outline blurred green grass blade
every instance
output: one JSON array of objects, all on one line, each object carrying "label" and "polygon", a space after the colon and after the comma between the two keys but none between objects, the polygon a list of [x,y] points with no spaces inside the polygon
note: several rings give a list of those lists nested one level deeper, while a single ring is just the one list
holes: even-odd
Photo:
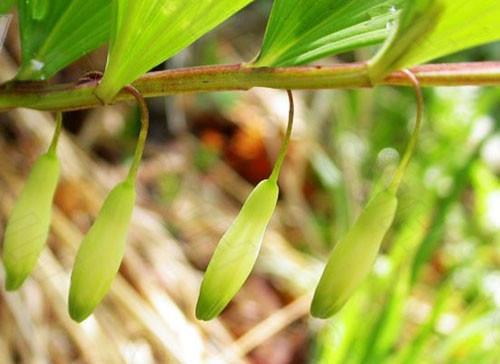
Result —
[{"label": "blurred green grass blade", "polygon": [[334,318],[330,319],[317,337],[315,358],[313,362],[320,364],[347,364],[352,357],[352,347],[357,344],[360,330],[365,323],[362,319],[364,310],[363,303],[366,299],[366,291],[363,290],[358,292]]},{"label": "blurred green grass blade", "polygon": [[[463,356],[469,352],[472,353],[477,350],[481,350],[481,342],[487,341],[487,338],[500,334],[500,311],[491,311],[464,325],[455,329],[447,339],[445,339],[438,352],[438,359],[444,362],[455,362],[459,357]],[[487,350],[485,347],[482,350]]]},{"label": "blurred green grass blade", "polygon": [[178,53],[251,2],[252,0],[154,0],[149,1],[135,0],[114,0],[113,25],[111,44],[106,71],[103,79],[97,91],[100,98],[108,102],[112,100],[122,87],[132,82],[144,73]]},{"label": "blurred green grass blade", "polygon": [[0,14],[4,14],[8,12],[13,6],[16,2],[16,0],[2,0],[0,3]]},{"label": "blurred green grass blade", "polygon": [[18,3],[20,23],[22,50],[22,62],[21,67],[16,78],[20,80],[43,80],[49,78],[63,68],[104,43],[108,39],[110,22],[110,0],[39,0],[35,1],[23,0]]},{"label": "blurred green grass blade", "polygon": [[450,192],[447,196],[440,198],[436,203],[437,208],[432,219],[430,227],[428,232],[419,246],[415,255],[412,270],[411,281],[414,285],[419,277],[421,271],[424,266],[431,258],[433,254],[439,246],[441,240],[445,231],[446,218],[449,212],[469,183],[471,171],[479,155],[483,142],[475,150],[461,168],[457,170],[453,177],[454,184]]},{"label": "blurred green grass blade", "polygon": [[382,78],[391,71],[410,67],[419,64],[472,47],[500,40],[500,0],[478,0],[474,1],[462,0],[417,0],[408,2],[397,27],[380,52],[371,62],[371,76],[374,81]]},{"label": "blurred green grass blade", "polygon": [[310,160],[311,166],[321,184],[326,191],[329,198],[334,209],[334,216],[328,225],[331,229],[331,235],[337,238],[328,240],[328,245],[331,249],[333,241],[338,241],[346,232],[349,227],[352,223],[348,203],[348,198],[342,173],[339,168],[322,147],[317,146],[310,154]]},{"label": "blurred green grass blade", "polygon": [[490,197],[499,192],[500,190],[500,179],[488,168],[487,164],[482,161],[477,161],[471,172],[471,178],[476,197],[474,206],[475,214],[479,223],[487,230],[494,230],[493,222],[489,212]]},{"label": "blurred green grass blade", "polygon": [[[419,329],[416,333],[411,342],[406,345],[404,349],[400,351],[395,362],[401,364],[413,364],[434,361],[429,357],[424,355],[424,348],[431,343],[434,336],[434,329],[440,317],[451,300],[453,289],[450,280],[445,280],[438,289],[436,298],[432,305],[432,309],[426,321]],[[424,356],[426,360],[422,360]]]},{"label": "blurred green grass blade", "polygon": [[292,0],[275,0],[260,53],[254,62],[254,66],[289,66],[303,64],[328,56],[383,42],[389,33],[388,25],[397,15],[396,9],[402,4],[404,0],[320,0],[314,1]]},{"label": "blurred green grass blade", "polygon": [[400,336],[401,327],[404,320],[404,311],[410,290],[409,280],[410,276],[410,271],[407,265],[401,267],[400,272],[392,277],[387,294],[388,298],[374,324],[370,331],[368,338],[367,343],[364,347],[364,352],[361,363],[383,363],[389,353],[391,348],[395,347]]}]

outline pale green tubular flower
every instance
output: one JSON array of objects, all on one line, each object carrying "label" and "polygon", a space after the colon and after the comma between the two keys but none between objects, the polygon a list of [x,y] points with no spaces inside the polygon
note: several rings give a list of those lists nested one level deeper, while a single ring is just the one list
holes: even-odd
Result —
[{"label": "pale green tubular flower", "polygon": [[18,289],[23,283],[35,267],[39,256],[46,243],[50,227],[52,207],[53,200],[60,174],[60,164],[56,154],[56,150],[62,125],[62,115],[58,112],[56,120],[56,129],[49,150],[36,161],[9,218],[5,232],[3,251],[3,258],[6,274],[5,288],[10,291]]},{"label": "pale green tubular flower", "polygon": [[71,282],[68,303],[69,314],[73,320],[80,322],[86,319],[103,299],[109,290],[118,271],[125,252],[127,234],[131,219],[136,197],[135,186],[137,172],[143,153],[149,125],[149,118],[147,106],[143,98],[137,90],[131,86],[127,86],[125,90],[133,95],[138,102],[141,112],[141,129],[136,147],[134,159],[127,178],[119,184],[110,192],[92,226],[84,238],[77,253],[71,277]]},{"label": "pale green tubular flower", "polygon": [[344,238],[336,244],[329,258],[321,279],[315,293],[311,308],[312,315],[319,318],[328,318],[338,311],[347,301],[359,285],[370,272],[379,250],[383,239],[392,224],[395,215],[397,204],[397,197],[389,191],[385,190],[376,195],[368,204]]},{"label": "pale green tubular flower", "polygon": [[292,93],[288,91],[290,106],[288,125],[286,135],[270,178],[262,181],[257,185],[248,197],[234,222],[222,237],[209,263],[202,282],[196,309],[196,318],[203,320],[210,320],[219,315],[244,284],[253,268],[259,253],[265,231],[275,209],[279,193],[277,181],[289,142],[293,125],[294,107]]},{"label": "pale green tubular flower", "polygon": [[416,146],[422,121],[424,102],[419,82],[411,72],[404,70],[406,74],[412,82],[415,88],[417,99],[417,112],[415,128],[402,160],[389,186],[374,196],[362,212],[354,224],[349,230],[344,238],[337,243],[332,251],[315,292],[311,306],[311,315],[320,318],[326,318],[330,317],[339,311],[369,274],[379,251],[382,242],[394,219],[398,202],[396,195],[400,184]]},{"label": "pale green tubular flower", "polygon": [[265,231],[275,209],[279,192],[278,186],[275,181],[267,179],[259,183],[248,197],[234,222],[222,237],[213,255],[205,274],[201,287],[196,309],[196,317],[203,320],[209,320],[217,316],[225,307],[242,286],[250,274],[257,258]]},{"label": "pale green tubular flower", "polygon": [[104,203],[93,225],[82,241],[76,257],[71,277],[71,283],[69,297],[69,312],[72,319],[78,322],[82,321],[90,315],[107,293],[119,269],[125,250],[126,238],[136,197],[134,181],[126,180],[115,187],[110,193]]}]

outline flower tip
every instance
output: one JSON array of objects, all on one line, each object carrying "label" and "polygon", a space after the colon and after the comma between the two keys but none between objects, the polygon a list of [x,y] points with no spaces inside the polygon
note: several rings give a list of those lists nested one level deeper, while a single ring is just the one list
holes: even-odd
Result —
[{"label": "flower tip", "polygon": [[335,306],[330,306],[325,302],[321,302],[320,300],[314,299],[313,298],[312,304],[311,302],[310,312],[313,317],[320,319],[327,319],[331,317],[337,313],[340,309],[343,306],[333,305]]},{"label": "flower tip", "polygon": [[73,320],[78,323],[81,323],[91,315],[93,311],[93,308],[91,308],[80,306],[71,302],[70,301],[68,308],[69,314],[72,320]]},{"label": "flower tip", "polygon": [[219,307],[219,305],[214,304],[210,304],[204,300],[202,296],[200,295],[196,306],[196,310],[195,314],[197,319],[203,321],[209,321],[213,319],[219,315],[225,307]]},{"label": "flower tip", "polygon": [[14,291],[19,289],[22,285],[27,277],[26,276],[18,275],[14,275],[7,273],[6,276],[5,285],[5,289],[8,291]]},{"label": "flower tip", "polygon": [[316,307],[316,305],[312,305],[314,306],[311,306],[310,311],[311,316],[312,316],[319,319],[326,319],[330,317],[332,315],[329,315],[327,311],[320,308]]}]

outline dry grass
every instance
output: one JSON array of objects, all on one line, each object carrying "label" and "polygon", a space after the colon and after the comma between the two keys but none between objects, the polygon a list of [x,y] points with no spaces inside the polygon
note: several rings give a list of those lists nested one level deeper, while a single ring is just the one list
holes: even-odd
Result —
[{"label": "dry grass", "polygon": [[[197,268],[205,265],[216,242],[237,211],[237,199],[242,200],[249,188],[230,168],[220,165],[208,178],[193,171],[189,150],[192,140],[179,140],[166,150],[154,151],[142,168],[138,204],[134,212],[127,251],[119,275],[106,299],[89,319],[80,326],[71,321],[66,310],[69,276],[77,247],[106,194],[125,173],[125,167],[112,167],[89,157],[82,148],[93,135],[84,132],[81,143],[64,134],[58,150],[63,165],[61,182],[57,195],[48,247],[44,250],[35,271],[20,291],[13,293],[0,292],[0,363],[190,363],[244,363],[251,359],[247,355],[264,344],[272,345],[274,337],[307,314],[309,301],[308,287],[312,287],[320,267],[318,263],[292,248],[280,232],[283,228],[278,214],[269,230],[257,269],[259,277],[266,277],[288,298],[289,304],[280,303],[267,306],[264,312],[254,306],[266,297],[254,297],[252,290],[244,291],[236,299],[234,312],[207,324],[197,321],[193,314],[202,272]],[[53,128],[53,119],[50,114],[18,108],[1,117],[15,127],[18,137],[14,143],[3,136],[0,142],[0,219],[3,226],[33,161],[49,142]],[[169,205],[156,201],[145,187],[159,175],[177,173],[182,181],[181,191]],[[121,108],[110,108],[90,114],[84,124],[96,125],[105,117],[110,123],[123,117]],[[4,53],[0,58],[0,81],[8,79],[14,71],[13,63]],[[176,226],[175,238],[166,226]],[[307,322],[301,321],[301,332],[307,331]]]}]

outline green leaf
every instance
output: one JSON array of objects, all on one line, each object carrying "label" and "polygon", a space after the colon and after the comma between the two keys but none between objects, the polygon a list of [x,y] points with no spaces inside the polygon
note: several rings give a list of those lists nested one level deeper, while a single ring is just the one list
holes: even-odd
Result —
[{"label": "green leaf", "polygon": [[394,70],[399,69],[398,65],[400,60],[413,48],[418,41],[424,39],[436,24],[435,20],[440,17],[442,9],[440,1],[430,0],[416,0],[414,1],[407,1],[400,16],[395,25],[392,32],[381,49],[370,62],[370,78],[375,82],[381,79]]},{"label": "green leaf", "polygon": [[396,18],[398,8],[405,0],[320,0],[314,1],[292,0],[276,0],[272,10],[261,51],[253,65],[258,66],[287,66],[303,64],[328,56],[383,42],[389,33],[387,24]]},{"label": "green leaf", "polygon": [[148,1],[136,0],[114,0],[114,23],[111,38],[111,46],[106,71],[103,79],[97,90],[97,94],[103,101],[110,102],[122,87],[132,82],[149,70],[173,56],[251,2],[252,0],[153,0]]},{"label": "green leaf", "polygon": [[469,48],[495,41],[500,40],[500,1],[496,0],[457,1],[453,0],[421,0],[408,2],[408,6],[397,28],[382,50],[371,63],[371,72],[372,79],[377,80],[392,71],[409,67]]},{"label": "green leaf", "polygon": [[408,54],[407,53],[402,61],[407,66],[418,64],[468,48],[500,40],[500,1],[496,0],[478,0],[472,1],[440,0],[443,6],[443,10],[437,26],[433,30],[424,40],[416,44]]},{"label": "green leaf", "polygon": [[111,0],[22,0],[18,2],[21,32],[22,54],[22,64],[17,76],[18,80],[43,80],[52,76],[60,70],[79,58],[103,44],[108,39],[110,26],[111,10]]}]

